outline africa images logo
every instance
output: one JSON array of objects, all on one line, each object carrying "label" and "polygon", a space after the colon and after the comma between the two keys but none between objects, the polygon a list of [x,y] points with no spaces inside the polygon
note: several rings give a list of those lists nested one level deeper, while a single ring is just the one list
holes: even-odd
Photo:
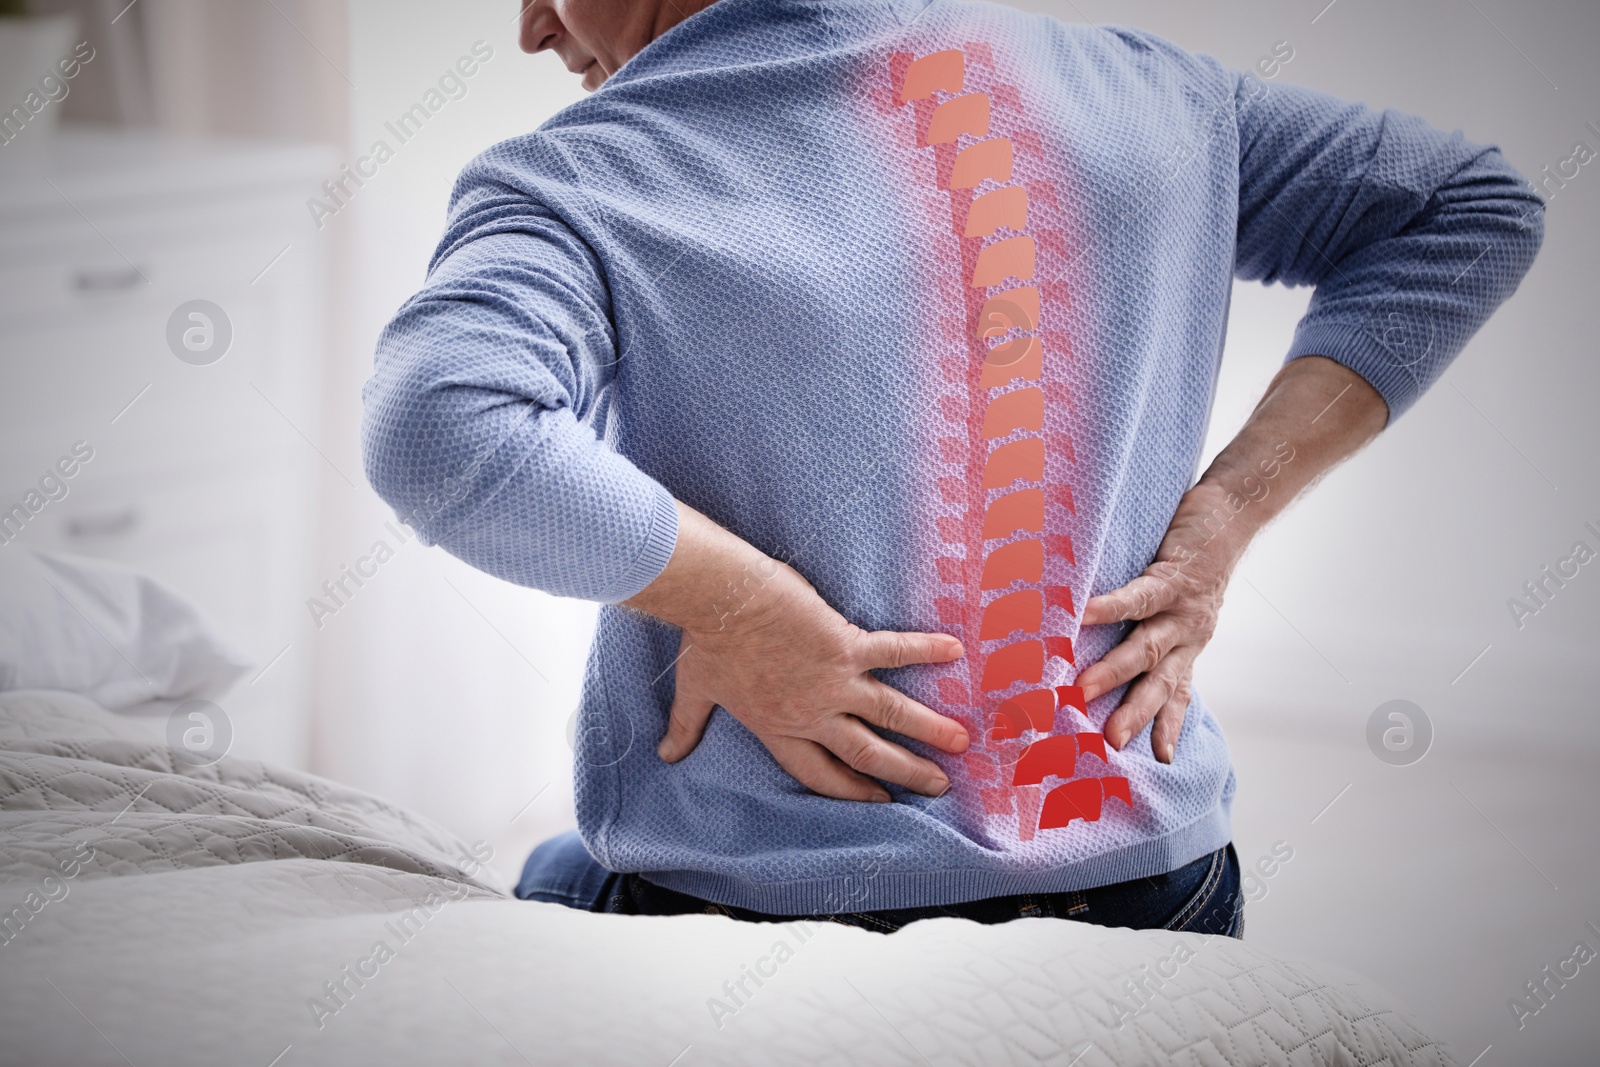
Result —
[{"label": "africa images logo", "polygon": [[221,360],[230,348],[233,335],[231,320],[219,305],[205,299],[194,299],[179,305],[170,315],[166,325],[165,336],[169,349],[179,360],[194,366],[207,366]]},{"label": "africa images logo", "polygon": [[195,699],[180,703],[169,715],[166,730],[167,746],[178,761],[196,767],[208,766],[223,758],[231,748],[233,733],[231,721],[223,709],[211,701]]}]

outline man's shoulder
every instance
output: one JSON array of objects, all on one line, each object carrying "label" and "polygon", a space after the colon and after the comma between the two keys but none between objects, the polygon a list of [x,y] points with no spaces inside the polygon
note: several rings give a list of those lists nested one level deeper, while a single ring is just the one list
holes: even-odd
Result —
[{"label": "man's shoulder", "polygon": [[1078,61],[1135,71],[1155,69],[1168,74],[1183,73],[1197,77],[1212,77],[1226,73],[1226,67],[1207,54],[1191,51],[1155,33],[1132,26],[1067,21],[1048,14],[1028,12],[990,0],[952,0],[934,3],[924,14],[901,29],[908,42],[945,40],[967,35],[972,43],[982,43],[1018,55],[1044,57],[1047,62]]}]

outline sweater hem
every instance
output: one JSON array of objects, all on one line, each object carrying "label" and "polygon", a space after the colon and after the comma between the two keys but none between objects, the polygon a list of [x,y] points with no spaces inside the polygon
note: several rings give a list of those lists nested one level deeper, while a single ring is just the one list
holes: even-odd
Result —
[{"label": "sweater hem", "polygon": [[1167,834],[1062,867],[1031,871],[957,869],[919,872],[881,872],[866,879],[858,873],[832,878],[761,885],[730,875],[695,871],[641,872],[641,876],[653,884],[726,906],[783,916],[814,916],[841,913],[949,905],[993,897],[1083,890],[1167,873],[1229,844],[1232,835],[1227,805],[1219,802],[1206,816]]}]

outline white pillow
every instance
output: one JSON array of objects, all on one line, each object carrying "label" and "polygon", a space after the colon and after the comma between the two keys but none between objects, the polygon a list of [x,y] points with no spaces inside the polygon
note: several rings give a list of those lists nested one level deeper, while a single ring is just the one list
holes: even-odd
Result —
[{"label": "white pillow", "polygon": [[194,606],[151,578],[106,561],[55,553],[0,548],[0,689],[55,689],[78,693],[113,711],[156,700],[177,700],[219,697],[251,664],[208,626]]}]

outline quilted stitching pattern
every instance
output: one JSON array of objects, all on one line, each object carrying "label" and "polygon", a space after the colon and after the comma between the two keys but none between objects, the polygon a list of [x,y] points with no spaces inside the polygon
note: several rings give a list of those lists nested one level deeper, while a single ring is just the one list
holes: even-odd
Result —
[{"label": "quilted stitching pattern", "polygon": [[87,840],[94,851],[78,878],[95,878],[294,858],[345,861],[464,881],[482,889],[488,887],[461,874],[458,864],[471,857],[470,849],[445,831],[405,811],[334,783],[250,761],[226,759],[201,769],[187,765],[83,699],[62,694],[0,693],[0,885],[9,879],[35,880],[71,848],[61,843]]},{"label": "quilted stitching pattern", "polygon": [[[750,924],[704,915],[658,918],[599,915],[508,899],[477,887],[435,913],[411,940],[399,941],[393,923],[460,879],[449,859],[462,845],[414,816],[336,785],[228,758],[197,774],[136,739],[112,716],[75,696],[35,693],[0,697],[0,906],[37,884],[70,840],[87,840],[113,857],[88,869],[0,950],[0,1064],[124,1062],[111,1046],[138,1063],[268,1062],[291,1046],[294,1063],[550,1063],[796,1065],[823,1063],[1022,1065],[1377,1065],[1448,1067],[1458,1061],[1371,984],[1328,967],[1277,959],[1233,939],[1101,928],[1046,918],[986,927],[959,920],[924,920],[888,937],[834,925]],[[379,937],[396,943],[400,955],[319,1026],[305,1006]],[[795,955],[718,1028],[706,1006],[781,938]],[[1182,944],[1194,954],[1136,1009],[1125,987]],[[119,819],[131,790],[145,792]]]}]

